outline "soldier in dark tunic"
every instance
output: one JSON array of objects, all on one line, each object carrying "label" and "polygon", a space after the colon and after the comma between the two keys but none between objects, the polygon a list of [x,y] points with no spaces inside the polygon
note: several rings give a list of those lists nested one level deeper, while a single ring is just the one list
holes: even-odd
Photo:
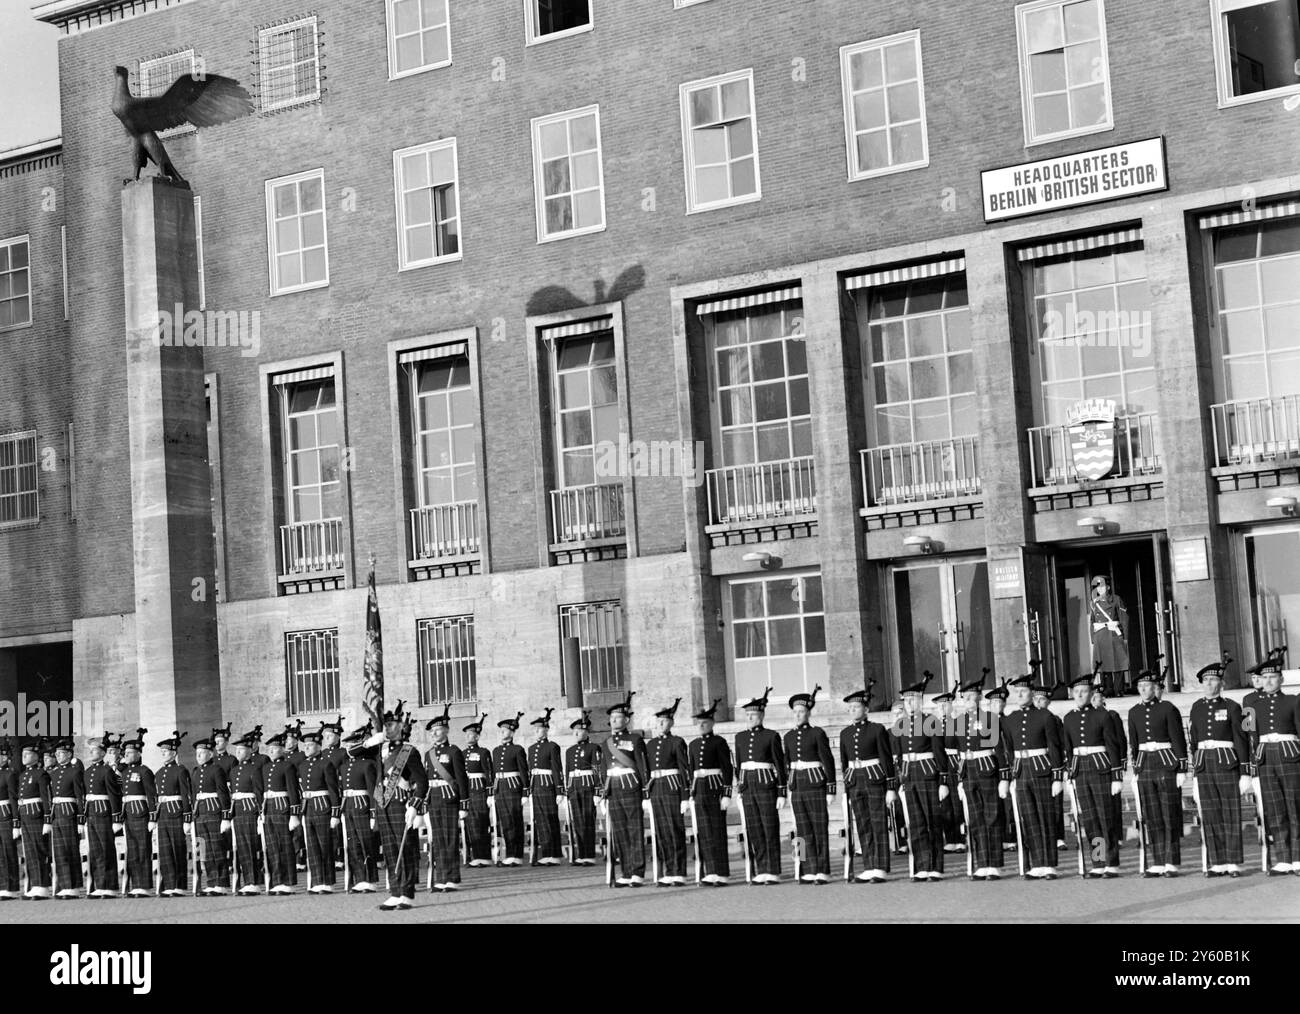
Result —
[{"label": "soldier in dark tunic", "polygon": [[1003,864],[1003,802],[1008,794],[1011,769],[1011,755],[1001,731],[1000,715],[982,709],[984,674],[960,688],[965,708],[958,730],[955,778],[973,853],[969,861],[973,879],[985,881],[1000,878]]},{"label": "soldier in dark tunic", "polygon": [[949,770],[940,721],[925,715],[922,708],[925,688],[934,676],[926,671],[922,681],[900,690],[906,713],[901,733],[894,741],[894,759],[899,778],[908,828],[911,879],[916,881],[943,879],[944,866],[942,802],[949,796]]},{"label": "soldier in dark tunic", "polygon": [[[1058,741],[1063,741],[1063,720],[1050,709],[1052,689],[1044,685],[1038,684],[1032,687],[1032,703],[1035,708],[1044,713],[1055,726]],[[1053,798],[1052,803],[1054,823],[1054,831],[1058,852],[1066,849],[1064,809],[1065,799],[1064,782],[1062,792]]]},{"label": "soldier in dark tunic", "polygon": [[[300,746],[304,722],[299,718],[294,724],[284,726],[285,752],[289,763],[296,773],[305,756]],[[307,870],[306,859],[305,832],[301,820],[293,827],[292,834],[295,852],[296,869],[303,872]]]},{"label": "soldier in dark tunic", "polygon": [[249,895],[261,893],[264,889],[266,872],[259,825],[262,821],[266,789],[265,770],[255,758],[256,736],[250,732],[234,742],[235,763],[229,770],[233,832],[235,841],[234,860],[239,894]]},{"label": "soldier in dark tunic", "polygon": [[494,772],[494,788],[488,805],[494,806],[498,833],[504,853],[497,864],[503,866],[522,866],[525,843],[525,824],[523,812],[523,799],[527,796],[530,779],[526,751],[512,741],[524,713],[519,711],[515,717],[501,720],[497,725],[503,740],[492,752],[492,765]]},{"label": "soldier in dark tunic", "polygon": [[[1121,749],[1121,757],[1120,774],[1122,779],[1128,764],[1128,750],[1126,729],[1124,719],[1115,711],[1106,707],[1106,697],[1103,687],[1094,683],[1091,701],[1094,707],[1104,712],[1111,726]],[[1107,795],[1112,811],[1110,825],[1114,838],[1113,847],[1117,852],[1124,844],[1123,792]]]},{"label": "soldier in dark tunic", "polygon": [[710,707],[699,712],[694,717],[700,735],[689,744],[690,789],[698,846],[700,868],[697,878],[702,884],[719,887],[729,883],[730,873],[726,813],[731,803],[731,794],[735,775],[730,747],[723,736],[714,735],[715,712],[722,699],[714,699]]},{"label": "soldier in dark tunic", "polygon": [[341,802],[336,771],[333,765],[320,754],[321,731],[303,732],[301,739],[304,759],[297,769],[301,794],[308,869],[309,892],[320,894],[332,893],[336,880],[332,839],[338,827]]},{"label": "soldier in dark tunic", "polygon": [[90,763],[84,770],[85,821],[87,840],[87,855],[90,875],[89,898],[114,898],[119,893],[119,877],[115,836],[123,831],[122,816],[122,790],[117,772],[106,760],[111,742],[111,736],[106,732],[100,740],[92,740],[89,745]]},{"label": "soldier in dark tunic", "polygon": [[344,886],[351,892],[372,893],[376,890],[379,852],[376,811],[373,796],[378,780],[378,768],[373,757],[356,755],[349,751],[352,746],[361,744],[370,728],[363,726],[345,737],[344,761],[338,769],[338,782],[343,801],[341,827],[347,853],[347,873],[351,883]]},{"label": "soldier in dark tunic", "polygon": [[801,859],[798,865],[801,883],[825,884],[830,880],[829,813],[836,787],[836,773],[834,760],[825,730],[810,724],[810,716],[821,686],[815,686],[812,692],[793,695],[787,702],[795,717],[795,727],[784,736],[784,753],[789,773],[789,790],[796,831],[796,848],[800,850]]},{"label": "soldier in dark tunic", "polygon": [[555,709],[547,708],[545,714],[530,722],[536,731],[536,739],[527,749],[529,780],[530,814],[533,833],[530,861],[533,865],[558,865],[562,863],[563,851],[559,814],[559,800],[564,796],[564,782],[561,752],[558,745],[549,739],[550,717]]},{"label": "soldier in dark tunic", "polygon": [[229,894],[230,871],[227,855],[227,842],[231,828],[231,807],[228,777],[214,758],[212,739],[202,739],[194,743],[196,763],[191,773],[192,802],[191,809],[194,816],[194,832],[198,840],[199,861],[201,873],[198,877],[198,885],[205,896]]},{"label": "soldier in dark tunic", "polygon": [[488,800],[492,790],[494,773],[490,751],[478,743],[487,716],[485,712],[479,719],[463,727],[467,737],[467,744],[463,751],[469,787],[469,795],[465,816],[465,829],[468,852],[468,865],[472,867],[490,866],[492,862],[491,818],[489,813]]},{"label": "soldier in dark tunic", "polygon": [[743,706],[750,727],[737,733],[735,756],[739,766],[737,790],[744,813],[746,847],[752,861],[752,882],[766,886],[779,884],[781,872],[781,851],[779,812],[786,804],[787,777],[784,753],[779,735],[762,725],[771,688],[760,698],[754,698]]},{"label": "soldier in dark tunic", "polygon": [[673,721],[682,698],[677,698],[673,705],[655,713],[656,735],[645,742],[649,779],[646,792],[654,829],[654,842],[660,867],[657,886],[681,886],[685,884],[686,859],[685,813],[689,808],[689,764],[685,741],[672,733]]},{"label": "soldier in dark tunic", "polygon": [[51,814],[51,792],[49,775],[43,765],[39,745],[27,745],[22,750],[23,770],[19,778],[18,797],[18,809],[28,888],[25,897],[31,900],[44,900],[51,897],[51,851],[47,836],[52,835]]},{"label": "soldier in dark tunic", "polygon": [[1146,876],[1162,875],[1170,877],[1178,876],[1183,828],[1181,806],[1181,791],[1186,778],[1187,750],[1181,715],[1172,703],[1156,698],[1156,685],[1163,679],[1154,672],[1144,670],[1138,677],[1137,686],[1141,699],[1128,713],[1130,755],[1135,779],[1135,791],[1140,794],[1141,813],[1149,844]]},{"label": "soldier in dark tunic", "polygon": [[1091,625],[1092,656],[1095,670],[1100,672],[1106,693],[1112,695],[1128,692],[1127,682],[1130,660],[1127,645],[1128,615],[1124,600],[1110,591],[1108,579],[1098,574],[1091,581],[1092,597],[1089,602],[1089,617]]},{"label": "soldier in dark tunic", "polygon": [[1226,661],[1209,664],[1198,671],[1197,678],[1205,687],[1205,695],[1191,705],[1188,729],[1188,744],[1195,798],[1204,839],[1206,875],[1212,877],[1240,877],[1243,858],[1241,796],[1251,789],[1251,779],[1245,772],[1250,756],[1246,735],[1242,727],[1242,708],[1236,702],[1221,695]]},{"label": "soldier in dark tunic", "polygon": [[1262,810],[1266,843],[1268,847],[1268,875],[1300,874],[1300,705],[1295,698],[1280,692],[1284,648],[1277,648],[1250,671],[1261,676],[1261,689],[1248,695],[1243,702],[1244,721],[1248,721],[1251,746],[1251,763],[1249,771],[1254,780],[1257,804]]},{"label": "soldier in dark tunic", "polygon": [[645,882],[645,835],[644,812],[649,810],[649,801],[644,799],[644,790],[649,778],[648,760],[642,736],[628,728],[632,713],[631,699],[635,692],[630,692],[627,699],[607,709],[611,729],[601,748],[607,763],[605,782],[601,790],[601,815],[606,818],[610,852],[607,861],[607,875],[612,876],[616,861],[622,875],[613,880],[614,887],[639,887]]},{"label": "soldier in dark tunic", "polygon": [[0,900],[14,900],[20,896],[20,872],[17,847],[21,834],[21,822],[19,812],[19,776],[11,765],[11,749],[7,742],[0,742]]},{"label": "soldier in dark tunic", "polygon": [[51,781],[54,877],[57,899],[66,900],[79,898],[83,885],[83,877],[80,850],[80,825],[84,818],[85,808],[84,766],[75,756],[73,741],[64,739],[55,744],[56,765],[51,774]]},{"label": "soldier in dark tunic", "polygon": [[162,755],[163,762],[154,774],[157,808],[151,819],[156,822],[158,843],[159,871],[158,889],[162,897],[182,896],[189,893],[189,852],[186,837],[193,831],[193,789],[189,771],[178,759],[177,755],[185,733],[174,731],[171,737],[156,744]]},{"label": "soldier in dark tunic", "polygon": [[864,689],[849,694],[844,700],[849,706],[850,724],[840,732],[841,763],[844,774],[844,786],[858,851],[862,856],[863,869],[854,875],[855,882],[882,884],[890,870],[889,808],[897,804],[897,781],[889,732],[887,726],[869,721],[868,716],[874,680],[870,680]]},{"label": "soldier in dark tunic", "polygon": [[[334,766],[337,775],[348,755],[340,744],[343,733],[343,716],[339,715],[332,723],[322,723],[320,731],[322,736],[321,753],[322,757]],[[340,871],[344,868],[343,859],[343,835],[337,830],[332,837],[336,870]],[[343,824],[340,817],[340,829]]]},{"label": "soldier in dark tunic", "polygon": [[589,737],[591,724],[590,711],[584,710],[580,718],[571,723],[570,728],[576,732],[576,741],[565,751],[565,768],[570,832],[572,839],[572,865],[594,865],[596,845],[596,795],[605,778],[603,756],[600,747],[592,742]]},{"label": "soldier in dark tunic", "polygon": [[1011,794],[1012,817],[1018,824],[1025,876],[1036,879],[1055,879],[1058,855],[1054,798],[1061,794],[1064,759],[1056,722],[1050,712],[1037,709],[1030,704],[1032,674],[1027,674],[1008,682],[1017,709],[1003,716],[1003,732],[1013,753]]},{"label": "soldier in dark tunic", "polygon": [[442,892],[457,890],[461,881],[460,858],[460,818],[466,807],[469,789],[462,751],[448,740],[450,720],[448,703],[442,715],[433,718],[426,726],[426,731],[433,731],[433,743],[424,758],[428,787],[426,818],[430,836],[430,881],[432,889]]},{"label": "soldier in dark tunic", "polygon": [[157,828],[157,792],[154,774],[141,760],[147,729],[138,728],[134,738],[123,742],[123,762],[119,772],[122,789],[122,810],[125,836],[126,874],[123,890],[132,897],[150,897],[155,889],[153,867],[153,836]]},{"label": "soldier in dark tunic", "polygon": [[269,763],[265,770],[265,790],[263,798],[263,834],[270,893],[277,895],[291,895],[297,883],[297,875],[291,827],[297,827],[301,819],[301,801],[299,776],[286,755],[284,733],[278,733],[266,739]]},{"label": "soldier in dark tunic", "polygon": [[947,780],[949,792],[940,805],[942,820],[945,852],[965,851],[966,845],[960,801],[956,796],[959,743],[953,708],[957,693],[953,690],[935,696],[932,701],[936,709],[934,713],[943,743],[949,772]]},{"label": "soldier in dark tunic", "polygon": [[1082,870],[1092,877],[1114,878],[1119,873],[1119,855],[1116,845],[1117,837],[1112,826],[1113,810],[1110,799],[1122,789],[1122,745],[1107,714],[1091,704],[1094,674],[1090,673],[1072,680],[1070,689],[1077,706],[1063,720],[1063,742],[1066,769],[1076,818]]}]

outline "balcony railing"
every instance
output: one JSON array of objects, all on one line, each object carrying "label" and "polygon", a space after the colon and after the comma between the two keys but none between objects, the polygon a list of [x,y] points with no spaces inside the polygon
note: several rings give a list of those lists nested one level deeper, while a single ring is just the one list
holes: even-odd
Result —
[{"label": "balcony railing", "polygon": [[710,470],[707,474],[707,488],[711,523],[718,524],[768,521],[816,513],[816,499],[814,461],[811,456],[786,460],[734,466]]},{"label": "balcony railing", "polygon": [[1217,465],[1263,464],[1300,458],[1300,395],[1288,395],[1270,399],[1237,400],[1211,406],[1215,458]]},{"label": "balcony railing", "polygon": [[551,491],[553,538],[555,544],[584,542],[591,540],[620,538],[626,536],[626,520],[624,504],[624,486],[620,483],[612,483],[563,488]]},{"label": "balcony railing", "polygon": [[280,531],[282,575],[288,577],[333,573],[344,570],[345,564],[343,523],[341,518],[333,518],[282,525]]},{"label": "balcony railing", "polygon": [[865,501],[868,506],[890,506],[930,500],[980,495],[981,489],[977,437],[969,436],[946,439],[876,447],[861,452]]},{"label": "balcony railing", "polygon": [[451,557],[473,556],[480,552],[480,540],[477,501],[416,507],[410,511],[411,545],[415,560],[434,560]]},{"label": "balcony railing", "polygon": [[[1135,479],[1160,473],[1162,468],[1158,417],[1156,413],[1138,413],[1115,417],[1112,440],[1113,454],[1109,468],[1100,479]],[[1028,432],[1033,487],[1071,484],[1089,480],[1092,476],[1080,473],[1077,466],[1070,424],[1030,428]]]}]

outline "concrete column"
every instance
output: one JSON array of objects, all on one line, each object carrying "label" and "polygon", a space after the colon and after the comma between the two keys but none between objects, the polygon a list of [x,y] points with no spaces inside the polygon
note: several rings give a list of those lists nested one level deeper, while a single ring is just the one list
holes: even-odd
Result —
[{"label": "concrete column", "polygon": [[160,314],[198,308],[197,262],[192,192],[153,176],[128,186],[121,193],[133,536],[138,712],[153,741],[177,730],[206,731],[222,713],[215,599],[215,565],[202,348],[180,345],[184,321],[176,319],[167,333],[177,344],[163,345],[158,341]]},{"label": "concrete column", "polygon": [[[22,731],[25,716],[18,711],[18,690],[16,652],[12,649],[0,649],[0,702],[4,702],[8,705],[13,717],[13,729],[0,728],[0,742],[5,742],[16,751],[18,742],[16,734]],[[16,769],[21,766],[21,756],[15,752],[12,757],[12,766]]]}]

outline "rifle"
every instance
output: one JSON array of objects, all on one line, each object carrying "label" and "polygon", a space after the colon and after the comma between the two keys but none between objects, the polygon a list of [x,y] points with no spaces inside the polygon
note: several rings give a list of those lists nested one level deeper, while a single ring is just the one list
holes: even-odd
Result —
[{"label": "rifle", "polygon": [[234,807],[232,801],[231,824],[230,836],[231,842],[231,858],[232,862],[231,877],[231,894],[237,893],[237,887],[239,879],[239,875],[240,857],[238,851],[234,817],[235,816]]},{"label": "rifle", "polygon": [[1199,794],[1199,780],[1193,771],[1192,786],[1193,797],[1197,810],[1197,821],[1200,834],[1202,871],[1204,876],[1209,876],[1208,863],[1208,855],[1205,831],[1205,818]]},{"label": "rifle", "polygon": [[843,787],[842,798],[842,805],[844,824],[844,855],[843,878],[845,882],[851,882],[853,874],[854,852],[852,817],[852,809],[848,799],[847,784]]},{"label": "rifle", "polygon": [[690,799],[690,809],[692,821],[692,834],[694,850],[695,868],[695,881],[698,885],[701,881],[702,876],[701,865],[701,854],[699,836],[699,826],[696,799],[692,788]]},{"label": "rifle", "polygon": [[660,886],[660,867],[658,851],[658,845],[654,812],[653,801],[647,797],[646,802],[650,804],[648,808],[649,816],[650,842],[652,861],[652,874],[656,887]]},{"label": "rifle", "polygon": [[[344,893],[351,893],[351,882],[350,867],[349,844],[347,826],[346,795],[340,810],[340,827],[342,835],[343,847],[344,879]],[[269,865],[268,867],[268,885],[269,883]]]},{"label": "rifle", "polygon": [[[536,836],[536,813],[535,798],[530,788],[527,799],[529,815],[529,819],[527,824],[529,857],[531,866],[538,866]],[[521,817],[523,812],[523,806],[521,800]]]},{"label": "rifle", "polygon": [[[900,783],[899,796],[904,814],[904,819],[906,827],[910,830],[913,826],[908,809],[906,787]],[[911,844],[909,835],[908,857],[909,867],[909,876],[912,881],[917,880],[915,857],[915,850]]]},{"label": "rifle", "polygon": [[[193,896],[196,897],[200,894],[200,883],[201,871],[199,852],[199,835],[198,828],[196,823],[192,823],[191,846],[191,857],[194,869],[194,883]],[[198,814],[192,814],[195,818]]]},{"label": "rifle", "polygon": [[489,793],[488,802],[488,812],[492,842],[491,849],[491,859],[496,867],[502,866],[500,855],[498,831],[498,823],[495,794],[495,785]]},{"label": "rifle", "polygon": [[1271,875],[1271,867],[1270,863],[1268,825],[1263,806],[1263,799],[1260,776],[1256,775],[1251,777],[1256,810],[1260,827],[1261,860],[1262,868],[1266,875]]},{"label": "rifle", "polygon": [[1072,819],[1076,835],[1076,842],[1078,853],[1078,862],[1079,874],[1081,878],[1086,878],[1087,874],[1085,868],[1085,838],[1083,830],[1074,774],[1072,773],[1067,780],[1070,794],[1072,813]]},{"label": "rifle", "polygon": [[1139,856],[1139,873],[1144,876],[1147,874],[1146,843],[1146,831],[1145,822],[1142,815],[1140,797],[1139,774],[1135,769],[1133,776],[1135,807],[1135,815],[1138,832]]},{"label": "rifle", "polygon": [[608,794],[601,802],[605,809],[606,829],[606,881],[608,887],[614,887],[614,860],[615,844],[612,829],[612,818],[609,801]]},{"label": "rifle", "polygon": [[753,880],[752,861],[749,836],[747,832],[747,823],[743,798],[744,785],[742,780],[737,796],[741,827],[741,839],[743,844],[744,854],[745,876],[747,884],[752,884]]},{"label": "rifle", "polygon": [[1017,844],[1018,872],[1022,879],[1026,877],[1025,857],[1021,824],[1021,818],[1018,803],[1017,790],[1017,780],[1013,779],[1009,787],[1009,794],[1012,800],[1013,822],[1015,827]]},{"label": "rifle", "polygon": [[961,803],[964,822],[966,846],[966,862],[968,879],[973,881],[975,879],[973,863],[974,859],[969,807],[964,786],[959,777],[957,783],[957,792]]}]

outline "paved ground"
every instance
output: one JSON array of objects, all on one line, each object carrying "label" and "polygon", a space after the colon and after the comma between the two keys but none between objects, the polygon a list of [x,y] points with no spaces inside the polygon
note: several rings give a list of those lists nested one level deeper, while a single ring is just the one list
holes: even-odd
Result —
[{"label": "paved ground", "polygon": [[[748,887],[742,882],[722,889],[649,887],[612,890],[603,885],[603,868],[466,869],[461,892],[450,895],[416,893],[416,907],[406,913],[381,913],[375,909],[382,896],[216,898],[212,899],[14,902],[0,904],[0,923],[85,923],[111,919],[116,925],[214,922],[335,923],[459,921],[469,923],[595,922],[753,922],[777,919],[783,922],[1057,921],[1111,923],[1300,922],[1300,876],[1267,878],[1259,870],[1257,849],[1246,853],[1253,865],[1241,879],[1206,879],[1187,865],[1181,878],[1143,880],[1136,875],[1136,849],[1123,849],[1123,875],[1116,880],[1083,882],[1065,872],[1078,870],[1075,852],[1065,852],[1056,882],[1027,882],[1016,879],[1014,853],[1008,854],[1007,879],[996,883],[966,881],[964,856],[950,855],[949,878],[941,883],[909,883],[904,855],[888,884],[874,886],[833,883],[822,887],[798,886],[788,879],[778,888]],[[1199,850],[1186,849],[1189,860]]]}]

